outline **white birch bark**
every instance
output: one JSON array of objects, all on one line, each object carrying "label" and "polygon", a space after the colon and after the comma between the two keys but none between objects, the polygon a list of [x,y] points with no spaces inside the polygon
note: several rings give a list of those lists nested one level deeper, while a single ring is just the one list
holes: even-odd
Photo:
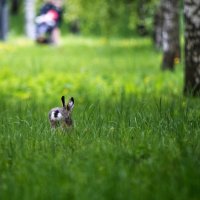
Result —
[{"label": "white birch bark", "polygon": [[185,85],[184,90],[185,94],[200,95],[200,1],[198,0],[184,0],[184,7],[185,27]]},{"label": "white birch bark", "polygon": [[24,3],[25,19],[25,33],[27,37],[34,40],[35,38],[35,25],[34,21],[35,17],[35,0],[25,0]]},{"label": "white birch bark", "polygon": [[162,35],[163,43],[163,50],[164,54],[163,57],[163,61],[162,68],[165,69],[169,69],[173,70],[176,56],[180,57],[180,50],[179,31],[179,0],[162,0],[161,2],[163,13],[163,31]]}]

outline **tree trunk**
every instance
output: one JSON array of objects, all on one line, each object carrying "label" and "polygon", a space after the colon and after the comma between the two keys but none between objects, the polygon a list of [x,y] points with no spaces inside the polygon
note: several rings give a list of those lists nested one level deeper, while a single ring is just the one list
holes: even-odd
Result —
[{"label": "tree trunk", "polygon": [[153,35],[153,40],[156,48],[160,50],[161,48],[162,50],[162,45],[163,37],[162,39],[163,27],[163,15],[162,6],[160,5],[157,9],[154,15],[154,19],[152,20],[154,20]]},{"label": "tree trunk", "polygon": [[18,14],[20,4],[19,0],[12,0],[11,5],[11,14],[14,15]]},{"label": "tree trunk", "polygon": [[8,10],[7,1],[5,0],[0,0],[0,40],[1,40],[5,41],[7,37],[8,27]]},{"label": "tree trunk", "polygon": [[35,39],[35,25],[34,21],[35,17],[35,0],[25,0],[24,4],[25,12],[25,32],[27,37],[31,39]]},{"label": "tree trunk", "polygon": [[188,0],[184,0],[184,8],[185,28],[185,80],[184,93],[187,95],[194,95],[192,96],[200,95],[200,1],[198,0],[192,0],[194,1]]},{"label": "tree trunk", "polygon": [[163,31],[162,35],[163,43],[163,56],[162,69],[165,70],[165,69],[174,70],[174,66],[175,62],[176,59],[180,58],[180,47],[179,28],[179,0],[162,0],[161,3],[162,8],[163,12]]}]

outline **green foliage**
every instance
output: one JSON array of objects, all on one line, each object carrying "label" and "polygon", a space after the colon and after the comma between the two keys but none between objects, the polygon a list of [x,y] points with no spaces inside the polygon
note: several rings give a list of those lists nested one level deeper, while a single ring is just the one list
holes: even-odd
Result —
[{"label": "green foliage", "polygon": [[[152,28],[153,12],[154,14],[155,7],[159,0],[114,0],[97,0],[93,1],[87,0],[63,0],[64,4],[64,23],[62,28],[65,33],[75,21],[79,27],[80,26],[81,34],[87,35],[122,36],[132,36],[137,30],[137,25],[143,25],[146,27],[147,31],[151,32]],[[20,18],[15,16],[11,18],[11,30],[15,33],[19,33],[19,29],[23,34],[23,8],[24,4],[21,1],[21,8],[19,14]],[[36,14],[40,7],[44,2],[44,0],[36,0]],[[21,23],[18,23],[20,19]]]},{"label": "green foliage", "polygon": [[[70,23],[77,20],[80,22],[80,28],[83,33],[106,35],[132,35],[135,31],[138,24],[143,23],[149,30],[152,25],[152,20],[153,12],[155,5],[158,1],[154,0],[135,1],[131,0],[122,1],[120,0],[109,0],[93,1],[92,3],[88,0],[68,0],[66,6],[67,10],[66,15],[66,20]],[[142,12],[138,11],[142,10]]]},{"label": "green foliage", "polygon": [[[0,44],[0,96],[0,159],[0,199],[149,199],[178,199],[183,200],[199,198],[200,176],[200,144],[199,127],[200,119],[198,99],[187,99],[181,96],[183,75],[180,64],[174,73],[164,73],[160,71],[161,55],[152,48],[150,39],[116,39],[69,37],[63,39],[63,45],[59,47],[36,46],[23,39],[16,39],[7,44]],[[75,128],[66,133],[61,130],[51,131],[49,125],[47,117],[48,111],[53,106],[61,105],[60,99],[62,95],[75,97],[75,105],[73,115],[75,122]]]},{"label": "green foliage", "polygon": [[[65,13],[64,16],[65,22],[69,27],[72,23],[77,22],[80,27],[81,32],[86,35],[100,35],[109,36],[113,35],[118,36],[132,36],[136,31],[137,25],[141,24],[145,26],[149,32],[152,30],[152,26],[153,14],[156,6],[159,0],[114,0],[102,0],[98,1],[82,0],[68,0],[64,2]],[[37,0],[37,10],[45,2],[41,0]],[[66,29],[66,25],[64,25],[64,29]]]}]

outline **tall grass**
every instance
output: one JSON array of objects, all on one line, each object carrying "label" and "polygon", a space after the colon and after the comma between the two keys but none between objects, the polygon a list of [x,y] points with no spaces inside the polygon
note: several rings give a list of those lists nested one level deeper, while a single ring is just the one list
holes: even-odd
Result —
[{"label": "tall grass", "polygon": [[[166,73],[160,72],[160,54],[155,52],[148,39],[117,40],[93,39],[68,37],[63,42],[63,46],[54,48],[38,46],[31,44],[23,44],[24,40],[16,41],[6,44],[0,44],[0,84],[1,90],[0,111],[0,199],[7,199],[162,199],[199,199],[200,175],[200,146],[199,125],[200,119],[198,99],[188,99],[182,96],[182,70],[180,64],[174,73]],[[66,133],[61,130],[51,131],[49,125],[47,117],[48,111],[52,106],[61,105],[60,99],[61,95],[74,96],[75,104],[73,115],[75,123],[74,128]]]}]

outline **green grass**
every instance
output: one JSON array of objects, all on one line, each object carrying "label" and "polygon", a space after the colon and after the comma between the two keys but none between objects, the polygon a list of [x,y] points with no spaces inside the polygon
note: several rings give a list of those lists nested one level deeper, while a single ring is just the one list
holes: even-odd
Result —
[{"label": "green grass", "polygon": [[[0,111],[0,199],[149,199],[176,199],[180,200],[199,199],[200,177],[200,111],[199,100],[182,97],[183,79],[183,67],[179,65],[174,73],[160,71],[161,55],[153,49],[150,40],[137,38],[125,40],[121,39],[87,38],[69,36],[63,40],[63,45],[59,47],[36,46],[23,38],[9,41],[5,44],[0,43]],[[75,105],[73,115],[75,127],[67,133],[58,130],[54,132],[50,131],[47,115],[50,108],[61,104],[60,99],[62,95],[75,97]]]}]

